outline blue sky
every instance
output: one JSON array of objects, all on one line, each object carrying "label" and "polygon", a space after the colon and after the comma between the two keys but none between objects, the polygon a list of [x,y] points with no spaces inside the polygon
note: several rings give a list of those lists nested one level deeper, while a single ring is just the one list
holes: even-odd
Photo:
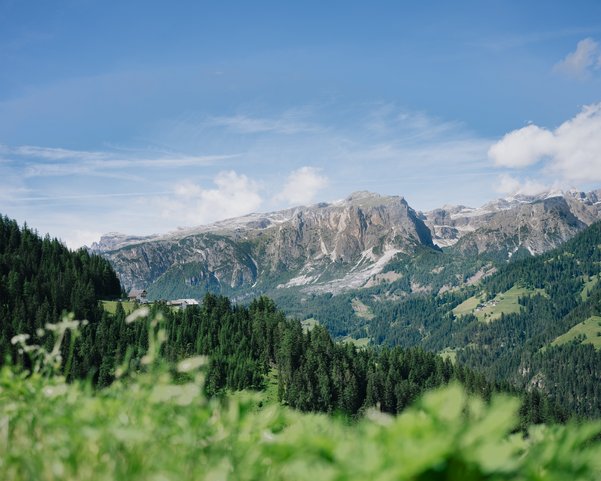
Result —
[{"label": "blue sky", "polygon": [[413,207],[425,210],[448,203],[479,205],[495,197],[550,188],[597,189],[601,184],[601,1],[310,2],[54,1],[0,0],[0,212],[66,241],[71,247],[88,244],[109,230],[146,235],[247,213],[341,198],[358,189],[404,196]]}]

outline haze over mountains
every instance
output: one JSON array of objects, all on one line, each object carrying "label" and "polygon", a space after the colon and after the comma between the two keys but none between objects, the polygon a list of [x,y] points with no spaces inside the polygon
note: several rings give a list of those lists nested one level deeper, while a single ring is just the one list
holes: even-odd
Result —
[{"label": "haze over mountains", "polygon": [[[207,291],[243,296],[251,291],[267,292],[283,288],[299,288],[306,292],[338,292],[397,281],[401,275],[395,267],[401,259],[410,259],[414,254],[426,251],[445,254],[468,259],[477,256],[490,261],[483,270],[462,272],[463,276],[483,275],[510,259],[538,254],[558,246],[601,217],[601,189],[590,192],[548,192],[533,196],[519,195],[490,202],[479,208],[447,206],[427,212],[415,212],[402,197],[380,195],[368,192],[357,192],[340,201],[293,208],[277,212],[250,215],[160,235],[141,237],[112,233],[104,236],[90,248],[104,256],[112,263],[125,288],[147,288],[150,298],[200,297]],[[445,270],[448,257],[441,256],[439,270]],[[459,285],[464,281],[458,277],[447,286]],[[414,283],[412,288],[418,290],[425,287]]]}]

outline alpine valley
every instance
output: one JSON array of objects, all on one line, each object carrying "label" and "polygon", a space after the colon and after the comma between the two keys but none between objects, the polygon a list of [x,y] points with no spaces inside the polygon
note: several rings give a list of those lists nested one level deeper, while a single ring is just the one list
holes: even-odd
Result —
[{"label": "alpine valley", "polygon": [[377,2],[0,1],[0,481],[601,481],[601,0],[561,2]]}]

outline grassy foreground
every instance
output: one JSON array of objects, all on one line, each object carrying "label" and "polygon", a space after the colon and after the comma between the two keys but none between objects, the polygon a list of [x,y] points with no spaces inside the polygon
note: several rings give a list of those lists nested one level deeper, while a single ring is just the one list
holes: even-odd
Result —
[{"label": "grassy foreground", "polygon": [[7,480],[288,480],[396,480],[425,479],[471,480],[488,479],[560,480],[599,479],[601,472],[601,445],[588,440],[601,430],[599,424],[541,427],[531,430],[528,440],[511,432],[516,423],[517,400],[496,397],[490,406],[468,396],[456,385],[429,393],[410,409],[395,418],[373,413],[355,424],[322,415],[301,414],[274,404],[260,407],[256,396],[246,394],[236,395],[227,401],[207,400],[202,393],[202,375],[187,376],[187,382],[177,383],[166,372],[140,375],[117,382],[109,388],[95,393],[82,383],[65,384],[60,377],[45,379],[38,375],[26,377],[5,367],[0,374],[0,479]]},{"label": "grassy foreground", "polygon": [[[207,399],[203,392],[204,356],[187,359],[174,366],[166,366],[157,355],[163,334],[159,331],[145,360],[144,372],[128,372],[127,366],[120,367],[121,377],[108,388],[95,391],[85,382],[65,383],[63,378],[38,362],[32,374],[7,366],[0,370],[0,479],[36,481],[103,480],[185,481],[190,480],[384,480],[592,480],[601,478],[601,423],[532,428],[526,437],[516,431],[519,401],[505,396],[495,396],[489,405],[466,394],[458,384],[428,393],[396,418],[369,411],[359,422],[325,415],[298,413],[252,393],[236,393],[225,399]],[[52,367],[57,365],[53,352],[48,354]]]}]

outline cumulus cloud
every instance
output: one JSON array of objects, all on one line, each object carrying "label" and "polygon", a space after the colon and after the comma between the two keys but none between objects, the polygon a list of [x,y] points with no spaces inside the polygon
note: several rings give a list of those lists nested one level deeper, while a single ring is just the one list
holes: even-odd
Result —
[{"label": "cumulus cloud", "polygon": [[64,238],[63,240],[67,246],[71,249],[77,249],[83,246],[90,246],[100,238],[102,234],[102,232],[91,230],[86,230],[76,229],[71,231],[69,235]]},{"label": "cumulus cloud", "polygon": [[311,203],[315,198],[317,193],[328,185],[328,180],[326,176],[322,175],[320,169],[308,166],[304,166],[290,173],[281,191],[275,197],[275,202],[284,202],[290,205],[301,205]]},{"label": "cumulus cloud", "polygon": [[498,165],[509,167],[524,167],[535,163],[539,161],[544,157],[550,154],[554,140],[553,134],[547,130],[534,125],[529,125],[521,129],[512,131],[504,136],[502,140],[493,145],[488,152],[489,157]]},{"label": "cumulus cloud", "polygon": [[564,181],[573,182],[601,182],[601,103],[584,107],[574,118],[565,122],[553,131],[534,125],[530,125],[507,134],[489,149],[488,156],[499,167],[521,168],[535,164],[540,162],[546,172],[557,175]]},{"label": "cumulus cloud", "polygon": [[551,189],[552,187],[536,180],[528,179],[522,181],[508,174],[503,174],[498,177],[498,182],[495,187],[495,191],[502,194],[507,194],[514,195],[518,194],[529,195],[535,195]]},{"label": "cumulus cloud", "polygon": [[601,68],[601,45],[591,38],[585,38],[578,43],[575,51],[570,53],[561,61],[554,66],[554,71],[577,77],[584,77],[589,74],[591,70],[597,70]]},{"label": "cumulus cloud", "polygon": [[258,184],[250,179],[245,175],[239,174],[234,171],[225,171],[217,174],[213,181],[216,188],[206,189],[192,182],[185,181],[175,186],[173,196],[158,198],[158,203],[162,217],[173,219],[180,223],[191,225],[200,225],[223,219],[235,217],[250,213],[257,210],[262,202]]}]

